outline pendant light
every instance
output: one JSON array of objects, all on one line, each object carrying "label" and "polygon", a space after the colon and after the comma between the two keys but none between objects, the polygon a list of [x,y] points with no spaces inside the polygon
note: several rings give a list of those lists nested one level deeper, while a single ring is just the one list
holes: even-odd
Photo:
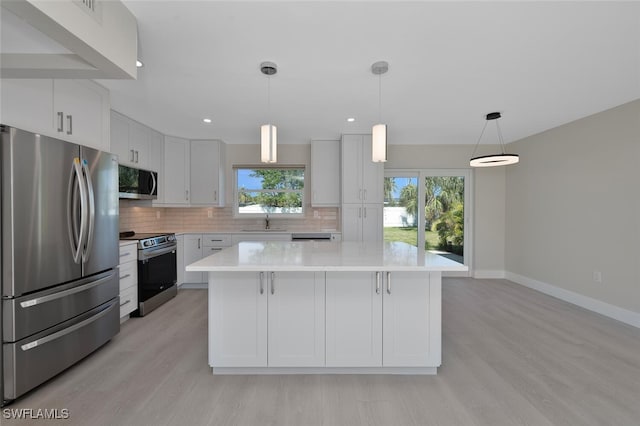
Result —
[{"label": "pendant light", "polygon": [[[273,163],[277,162],[277,128],[269,122],[269,123],[261,126],[261,162],[266,163]],[[268,118],[270,122],[270,76],[277,74],[277,64],[270,62],[262,62],[260,68],[262,73],[268,77]]]},{"label": "pendant light", "polygon": [[[471,167],[490,167],[514,164],[519,162],[519,156],[516,154],[509,154],[505,153],[504,141],[498,121],[497,120],[502,117],[500,112],[493,112],[486,115],[486,121],[476,145],[469,163]],[[501,153],[497,154],[481,156],[476,157],[475,155],[476,151],[488,124],[492,119],[496,124],[497,133],[501,149]]]},{"label": "pendant light", "polygon": [[372,162],[387,162],[387,125],[382,124],[381,113],[381,107],[382,103],[381,98],[381,76],[388,71],[388,63],[385,61],[379,61],[371,65],[371,70],[374,75],[378,75],[379,79],[379,124],[374,125],[372,129]]}]

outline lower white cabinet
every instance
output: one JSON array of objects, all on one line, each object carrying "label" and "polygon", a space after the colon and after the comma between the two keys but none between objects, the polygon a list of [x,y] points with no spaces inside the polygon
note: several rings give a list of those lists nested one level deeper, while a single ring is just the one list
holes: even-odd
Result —
[{"label": "lower white cabinet", "polygon": [[429,272],[326,272],[326,314],[327,318],[326,337],[327,346],[326,365],[333,367],[375,366],[392,367],[420,367],[440,365],[441,340],[440,327],[441,320],[440,301],[441,286],[438,279],[431,280]]},{"label": "lower white cabinet", "polygon": [[[185,266],[202,259],[202,234],[184,234],[184,252],[183,261]],[[183,266],[184,277],[183,275],[183,283],[201,283],[205,281],[204,274],[201,272],[195,272],[185,271]]]},{"label": "lower white cabinet", "polygon": [[265,272],[215,272],[209,287],[210,295],[209,314],[211,327],[210,331],[209,364],[214,367],[324,367],[324,307],[325,277],[324,272]]},{"label": "lower white cabinet", "polygon": [[119,252],[119,259],[120,305],[120,318],[128,317],[129,314],[138,308],[138,294],[137,255],[137,242],[134,241],[128,244],[120,245]]}]

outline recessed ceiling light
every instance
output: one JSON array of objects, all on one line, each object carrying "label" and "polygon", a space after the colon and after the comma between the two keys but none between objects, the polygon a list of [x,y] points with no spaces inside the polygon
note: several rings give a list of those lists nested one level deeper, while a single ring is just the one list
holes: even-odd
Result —
[{"label": "recessed ceiling light", "polygon": [[355,118],[351,117],[346,119],[348,120],[346,121],[350,122],[354,122],[355,120]]},{"label": "recessed ceiling light", "polygon": [[209,124],[213,121],[209,118],[204,118],[203,121],[205,123]]},{"label": "recessed ceiling light", "polygon": [[137,60],[136,63],[136,67],[139,68],[143,67],[145,65],[139,60]]}]

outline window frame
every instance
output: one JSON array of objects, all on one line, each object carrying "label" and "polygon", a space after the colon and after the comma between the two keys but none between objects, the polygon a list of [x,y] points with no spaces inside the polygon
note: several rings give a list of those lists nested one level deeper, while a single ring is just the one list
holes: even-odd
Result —
[{"label": "window frame", "polygon": [[[241,164],[232,166],[233,178],[233,188],[234,198],[233,217],[249,219],[254,218],[264,218],[268,214],[270,218],[278,218],[301,219],[305,218],[306,212],[305,193],[307,190],[307,167],[303,164],[281,165],[250,165]],[[240,213],[239,208],[238,170],[247,169],[251,170],[264,169],[275,169],[279,170],[288,169],[299,169],[303,171],[303,188],[298,190],[292,189],[282,189],[278,190],[266,189],[252,189],[248,192],[268,192],[291,193],[301,193],[301,212],[297,213]]]}]

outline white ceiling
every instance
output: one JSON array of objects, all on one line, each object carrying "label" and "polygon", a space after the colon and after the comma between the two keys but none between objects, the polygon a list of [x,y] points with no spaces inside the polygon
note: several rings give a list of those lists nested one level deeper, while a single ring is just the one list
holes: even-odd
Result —
[{"label": "white ceiling", "polygon": [[[640,2],[603,2],[311,2],[123,1],[138,19],[140,55],[145,64],[136,81],[100,81],[112,90],[112,108],[164,133],[187,138],[218,138],[230,143],[259,143],[259,125],[268,122],[267,79],[258,69],[262,60],[278,63],[279,73],[271,79],[271,121],[277,125],[280,143],[306,143],[312,139],[338,139],[341,133],[370,133],[371,125],[378,121],[378,77],[370,73],[371,64],[382,59],[390,62],[389,72],[382,76],[382,121],[388,125],[390,144],[475,144],[488,112],[502,111],[501,127],[507,143],[612,107],[640,98]],[[201,118],[210,117],[214,122],[206,126]],[[355,123],[346,123],[346,117],[356,117]]]}]

